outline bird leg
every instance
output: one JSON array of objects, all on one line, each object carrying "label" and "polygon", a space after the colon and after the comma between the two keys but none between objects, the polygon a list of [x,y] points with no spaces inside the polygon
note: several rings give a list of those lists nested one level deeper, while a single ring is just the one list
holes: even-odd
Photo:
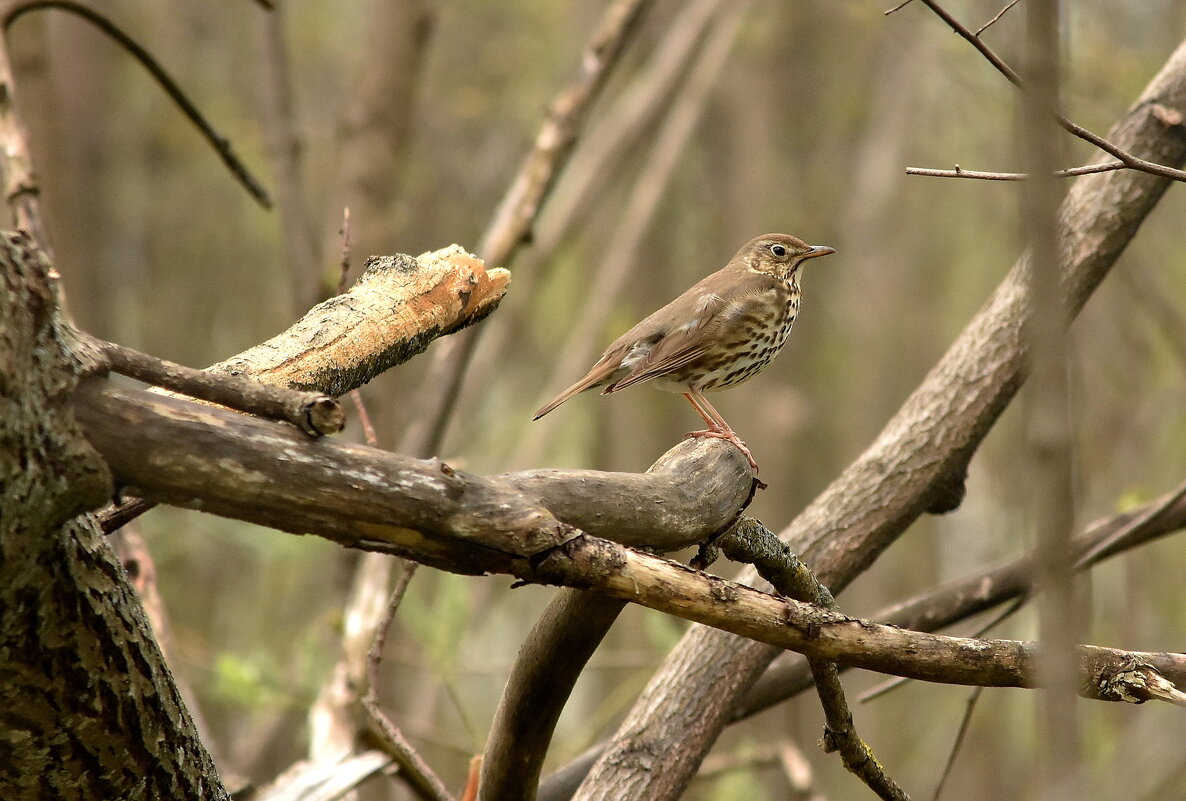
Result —
[{"label": "bird leg", "polygon": [[756,475],[758,471],[758,466],[746,444],[741,440],[719,413],[699,390],[691,389],[689,393],[684,393],[684,397],[689,401],[705,421],[708,426],[706,430],[690,432],[686,435],[690,438],[722,438],[732,443],[742,452]]}]

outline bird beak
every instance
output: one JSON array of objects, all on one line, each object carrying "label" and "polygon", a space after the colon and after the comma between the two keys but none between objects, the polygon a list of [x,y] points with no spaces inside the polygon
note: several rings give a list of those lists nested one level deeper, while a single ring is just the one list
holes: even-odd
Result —
[{"label": "bird beak", "polygon": [[811,249],[801,258],[806,259],[828,255],[836,252],[835,249],[827,246],[812,246]]}]

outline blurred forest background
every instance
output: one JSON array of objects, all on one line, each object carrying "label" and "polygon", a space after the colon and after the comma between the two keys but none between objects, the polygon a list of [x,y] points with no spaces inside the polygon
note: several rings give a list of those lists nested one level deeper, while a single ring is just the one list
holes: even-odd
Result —
[{"label": "blurred forest background", "polygon": [[[536,424],[531,412],[581,373],[616,335],[723,263],[750,236],[778,230],[836,248],[837,255],[806,267],[804,308],[785,352],[759,379],[713,400],[752,447],[768,484],[750,511],[778,531],[871,440],[1019,256],[1019,185],[905,176],[905,166],[1017,171],[1014,89],[920,4],[884,17],[889,0],[659,0],[598,103],[529,245],[512,262],[512,288],[485,332],[440,456],[475,473],[560,465],[641,471],[700,421],[680,397],[641,388],[607,398],[583,395]],[[111,0],[101,5],[159,59],[280,200],[278,211],[258,208],[140,67],[86,24],[52,12],[23,18],[12,29],[18,105],[30,127],[48,225],[73,316],[90,333],[190,365],[205,366],[271,337],[335,284],[343,207],[351,206],[354,275],[367,255],[476,246],[555,94],[570,78],[604,3],[279,0],[271,13],[254,3]],[[223,772],[262,782],[305,754],[307,711],[338,655],[343,602],[358,555],[313,538],[296,538],[194,513],[159,508],[141,520],[171,621],[170,666],[193,691]],[[1186,251],[1181,244],[1184,191],[1174,186],[1072,329],[1078,513],[1081,525],[1167,491],[1181,481],[1186,457]],[[412,584],[388,641],[382,702],[454,790],[484,736],[521,637],[553,590],[421,570]],[[953,515],[924,518],[839,600],[844,611],[859,615],[1028,548],[1016,475],[1020,416],[1010,409],[972,462],[966,501]],[[1082,0],[1065,6],[1065,112],[1084,127],[1105,133],[1186,34],[1186,4],[1178,0]],[[815,746],[823,721],[816,699],[804,695],[728,732],[688,796],[696,800],[788,798],[778,748],[793,742],[814,765],[819,789],[834,798],[868,793]],[[1181,798],[1186,794],[1186,718],[1170,706],[1083,703],[1086,751],[1098,797]],[[1094,570],[1089,642],[1139,650],[1181,650],[1186,614],[1180,591],[1186,543],[1169,537]],[[557,767],[608,733],[687,623],[632,607],[594,658],[561,722],[548,765]],[[914,683],[855,710],[859,729],[898,782],[924,797],[938,780],[970,690]],[[966,800],[1025,797],[1035,725],[1033,693],[999,689],[985,692],[946,793]],[[384,447],[395,448],[421,409],[418,388],[440,343],[362,391]],[[1023,14],[1009,13],[985,37],[1015,64]],[[947,7],[974,30],[999,11],[1003,0],[951,0]],[[992,634],[1031,639],[1034,618],[1023,612]],[[845,681],[854,697],[884,677],[852,673]],[[1066,167],[1085,162],[1091,149],[1068,138]],[[358,115],[375,92],[387,95],[378,119]]]}]

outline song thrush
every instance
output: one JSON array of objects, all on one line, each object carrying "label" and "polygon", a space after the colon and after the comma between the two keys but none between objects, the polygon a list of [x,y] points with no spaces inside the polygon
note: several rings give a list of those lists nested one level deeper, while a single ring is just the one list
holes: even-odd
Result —
[{"label": "song thrush", "polygon": [[767,234],[749,241],[721,270],[706,277],[670,303],[656,311],[613,342],[586,375],[537,411],[533,419],[538,419],[573,396],[594,387],[602,387],[605,395],[647,381],[661,389],[682,393],[706,422],[708,429],[689,433],[689,437],[714,437],[728,440],[740,449],[755,472],[759,469],[748,448],[702,393],[735,386],[761,371],[782,349],[800,308],[799,270],[806,260],[836,252],[831,247],[810,245],[791,235]]}]

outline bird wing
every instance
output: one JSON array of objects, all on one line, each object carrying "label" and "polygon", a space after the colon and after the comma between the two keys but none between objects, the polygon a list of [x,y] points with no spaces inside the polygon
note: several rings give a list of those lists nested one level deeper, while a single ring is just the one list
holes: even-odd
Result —
[{"label": "bird wing", "polygon": [[638,361],[626,375],[605,388],[604,393],[615,392],[636,384],[662,376],[697,360],[707,353],[709,345],[706,329],[730,303],[729,299],[716,292],[700,291],[699,284],[671,305],[681,304],[684,314],[671,314],[668,319],[687,320],[684,324],[661,337],[643,358]]},{"label": "bird wing", "polygon": [[725,317],[754,290],[752,273],[726,268],[702,280],[670,303],[650,315],[613,342],[586,375],[537,411],[533,419],[538,419],[580,392],[603,385],[607,394],[665,375],[704,356],[711,346],[713,334]]},{"label": "bird wing", "polygon": [[[705,345],[696,338],[686,335],[679,335],[664,340],[626,376],[605,387],[604,393],[609,394],[639,383],[662,376],[703,356],[706,351]],[[657,359],[652,358],[658,351],[662,351]],[[670,344],[670,347],[661,347]]]},{"label": "bird wing", "polygon": [[[687,321],[658,340],[645,357],[639,360],[626,375],[607,386],[602,392],[609,393],[619,391],[635,384],[663,376],[694,362],[709,353],[731,323],[739,318],[756,293],[766,288],[748,272],[739,270],[722,270],[694,286],[666,308],[678,306],[667,318]],[[769,282],[777,280],[770,276]]]}]

